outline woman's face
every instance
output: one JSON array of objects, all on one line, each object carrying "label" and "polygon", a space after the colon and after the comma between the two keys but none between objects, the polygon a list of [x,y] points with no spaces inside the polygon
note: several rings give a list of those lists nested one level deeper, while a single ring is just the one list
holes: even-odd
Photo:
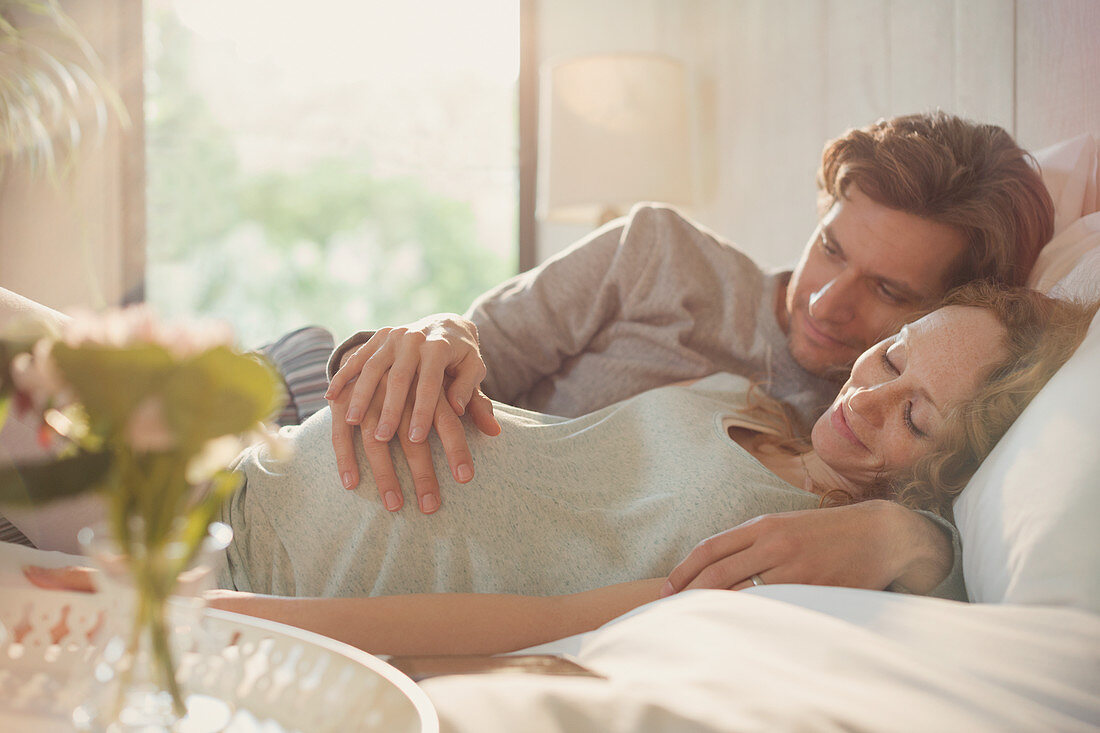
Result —
[{"label": "woman's face", "polygon": [[861,486],[878,476],[909,468],[935,446],[947,413],[954,406],[973,398],[993,365],[1005,356],[1004,327],[990,311],[975,307],[951,306],[935,311],[867,350],[855,362],[851,375],[827,412],[813,425],[812,442],[819,456],[842,476]]}]

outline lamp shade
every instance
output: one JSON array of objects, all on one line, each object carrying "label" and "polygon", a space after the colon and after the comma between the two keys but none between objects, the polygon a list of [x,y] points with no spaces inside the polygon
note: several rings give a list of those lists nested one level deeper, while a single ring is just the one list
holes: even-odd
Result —
[{"label": "lamp shade", "polygon": [[676,60],[663,56],[634,53],[578,57],[543,67],[541,78],[539,165],[537,216],[546,220],[591,223],[609,208],[624,211],[637,201],[652,200],[690,205],[692,190],[688,104],[684,67]]}]

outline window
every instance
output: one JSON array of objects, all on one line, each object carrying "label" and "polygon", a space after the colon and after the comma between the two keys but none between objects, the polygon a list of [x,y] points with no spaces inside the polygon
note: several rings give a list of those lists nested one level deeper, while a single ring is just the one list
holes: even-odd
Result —
[{"label": "window", "polygon": [[440,310],[463,311],[476,295],[516,272],[517,168],[516,98],[519,63],[519,0],[321,0],[311,3],[275,0],[146,0],[147,299],[166,315],[208,314],[232,321],[244,345],[254,345],[307,322],[325,325],[340,338],[357,329],[400,323]]}]

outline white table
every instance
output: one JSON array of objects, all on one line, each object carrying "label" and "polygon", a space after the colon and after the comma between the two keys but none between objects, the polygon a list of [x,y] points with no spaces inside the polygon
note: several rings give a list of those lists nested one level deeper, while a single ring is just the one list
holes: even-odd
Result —
[{"label": "white table", "polygon": [[[195,649],[179,657],[179,677],[189,693],[188,706],[207,705],[211,716],[224,719],[226,731],[276,733],[282,731],[388,731],[415,733],[438,733],[438,717],[424,692],[405,675],[376,657],[348,645],[286,625],[208,608],[202,615],[200,640]],[[107,604],[99,595],[3,587],[0,591],[0,623],[7,629],[22,628],[19,644],[9,634],[0,639],[0,731],[73,731],[70,712],[85,698],[92,686],[92,663],[103,633],[92,633]],[[51,632],[65,612],[69,633],[55,644]]]}]

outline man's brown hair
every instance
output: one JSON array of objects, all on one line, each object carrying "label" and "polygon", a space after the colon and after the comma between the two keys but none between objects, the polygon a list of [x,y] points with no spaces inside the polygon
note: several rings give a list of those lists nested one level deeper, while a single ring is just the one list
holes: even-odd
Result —
[{"label": "man's brown hair", "polygon": [[1053,235],[1054,206],[1033,158],[1000,126],[976,123],[941,112],[896,117],[853,130],[826,145],[818,174],[819,208],[823,215],[854,184],[876,203],[955,228],[964,235],[968,246],[960,262],[954,268],[950,287],[981,278],[1014,285],[1024,284],[1040,250]]}]

